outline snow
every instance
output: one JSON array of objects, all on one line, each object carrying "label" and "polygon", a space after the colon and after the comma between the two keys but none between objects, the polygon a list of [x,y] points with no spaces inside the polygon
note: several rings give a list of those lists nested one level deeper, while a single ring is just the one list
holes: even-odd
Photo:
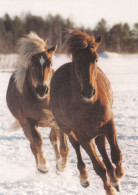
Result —
[{"label": "snow", "polygon": [[[54,152],[49,140],[49,136],[50,128],[39,128],[43,136],[44,142],[44,150],[47,160],[47,164],[49,168],[49,172],[46,175],[36,172],[35,161],[29,146],[29,142],[24,135],[21,129],[15,132],[9,132],[9,127],[14,120],[7,107],[5,97],[8,83],[11,73],[5,72],[0,74],[0,150],[0,195],[91,195],[89,194],[98,195],[103,195],[105,193],[101,179],[95,174],[90,160],[86,153],[82,150],[83,158],[86,164],[90,179],[91,185],[85,189],[80,185],[79,178],[79,174],[76,163],[76,155],[69,142],[70,151],[66,171],[58,175],[56,173]],[[98,64],[108,77],[111,82],[114,94],[114,100],[113,109],[119,145],[123,155],[123,165],[125,169],[125,176],[120,181],[122,188],[120,195],[134,195],[138,194],[138,119],[138,54],[130,55],[123,55],[105,52],[99,55]],[[17,56],[13,55],[0,57],[0,59],[4,59],[6,60],[0,61],[0,69],[4,68],[5,63],[7,69],[12,69],[16,61],[15,59]],[[53,67],[56,69],[65,62],[69,62],[71,60],[64,55],[55,55],[53,61]],[[109,148],[108,143],[107,146]]]},{"label": "snow", "polygon": [[10,70],[11,72],[17,65],[17,59],[18,55],[16,54],[7,54],[3,55],[5,54],[0,54],[0,71]]}]

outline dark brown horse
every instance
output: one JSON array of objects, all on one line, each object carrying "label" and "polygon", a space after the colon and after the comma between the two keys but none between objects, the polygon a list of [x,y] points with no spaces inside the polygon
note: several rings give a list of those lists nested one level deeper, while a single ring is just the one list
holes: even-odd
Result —
[{"label": "dark brown horse", "polygon": [[[65,44],[68,54],[72,54],[72,62],[63,65],[55,72],[51,82],[50,98],[52,111],[57,123],[63,132],[67,134],[76,152],[78,161],[78,168],[80,172],[80,176],[81,184],[85,187],[89,186],[88,175],[85,165],[82,159],[80,151],[80,145],[82,146],[89,156],[93,164],[94,169],[101,178],[103,182],[107,195],[114,195],[115,193],[113,186],[118,190],[118,178],[122,176],[124,173],[121,163],[122,163],[122,155],[117,143],[117,139],[115,125],[114,123],[112,110],[113,96],[109,80],[97,65],[97,59],[98,59],[96,51],[101,41],[101,36],[95,39],[87,34],[79,31],[71,31],[68,35]],[[106,138],[111,146],[111,158],[116,167],[113,166],[108,157],[106,150]],[[96,153],[94,139],[103,158],[103,162],[100,161]],[[109,182],[106,173],[106,171],[110,179]]]},{"label": "dark brown horse", "polygon": [[[43,146],[42,136],[38,130],[37,126],[44,127],[51,127],[50,140],[54,148],[56,156],[56,160],[59,160],[60,156],[57,146],[57,135],[56,131],[58,128],[54,120],[54,118],[50,110],[49,99],[50,86],[50,82],[54,72],[52,68],[52,56],[55,51],[56,47],[51,47],[53,48],[48,49],[45,41],[36,34],[32,32],[25,37],[20,39],[18,43],[19,58],[18,63],[18,67],[16,71],[12,75],[10,79],[8,88],[7,93],[7,104],[11,112],[16,119],[14,127],[21,126],[26,136],[30,142],[30,146],[35,157],[36,161],[36,165],[38,170],[43,173],[47,172],[46,159],[44,156],[42,145]],[[61,139],[65,140],[64,136],[60,135]],[[61,144],[61,148],[64,148],[64,145]],[[62,159],[65,161],[66,163],[66,159]],[[62,151],[61,154],[62,157]]]}]

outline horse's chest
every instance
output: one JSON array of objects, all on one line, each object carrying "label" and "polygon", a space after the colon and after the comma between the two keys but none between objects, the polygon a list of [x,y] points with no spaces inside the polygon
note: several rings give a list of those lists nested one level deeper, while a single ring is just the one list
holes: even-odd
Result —
[{"label": "horse's chest", "polygon": [[75,129],[81,129],[85,131],[87,129],[89,129],[91,131],[93,129],[98,129],[110,120],[111,116],[111,110],[106,107],[97,106],[95,107],[90,105],[86,106],[88,105],[84,106],[80,106],[74,109],[74,106],[72,110],[71,109],[70,122],[71,126]]},{"label": "horse's chest", "polygon": [[46,107],[48,106],[41,104],[40,106],[37,102],[37,104],[30,105],[30,109],[27,109],[27,116],[31,119],[35,121],[36,125],[40,126],[41,127],[53,127],[57,128],[57,126],[54,118],[52,112]]},{"label": "horse's chest", "polygon": [[53,127],[57,128],[57,126],[54,118],[52,113],[50,113],[52,112],[46,109],[43,109],[41,114],[42,114],[38,122],[38,126],[45,127]]}]

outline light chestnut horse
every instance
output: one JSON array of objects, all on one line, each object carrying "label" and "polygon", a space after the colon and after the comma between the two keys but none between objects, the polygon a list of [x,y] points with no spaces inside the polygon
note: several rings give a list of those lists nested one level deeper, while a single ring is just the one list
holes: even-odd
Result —
[{"label": "light chestnut horse", "polygon": [[[7,91],[7,104],[9,109],[13,115],[16,119],[16,123],[12,126],[15,128],[21,126],[26,136],[30,142],[30,146],[36,160],[36,164],[37,168],[40,172],[45,173],[49,170],[46,165],[46,159],[43,152],[43,142],[41,134],[38,130],[38,126],[43,127],[51,127],[50,140],[53,146],[56,156],[56,161],[60,160],[60,154],[58,150],[57,143],[57,135],[58,127],[55,122],[54,118],[51,112],[50,103],[50,82],[54,72],[52,68],[52,57],[57,47],[53,47],[48,49],[45,41],[36,34],[32,32],[25,37],[21,38],[17,44],[19,53],[18,66],[17,70],[13,73],[10,79]],[[64,141],[60,143],[61,151],[61,157],[63,156],[61,160],[62,164],[66,163],[66,156],[64,159],[64,155],[62,155],[62,150],[64,154],[64,142],[66,142],[66,138],[61,134],[59,139]]]},{"label": "light chestnut horse", "polygon": [[[65,42],[65,47],[68,53],[72,55],[72,62],[65,64],[58,69],[54,74],[51,81],[50,102],[53,114],[61,130],[69,136],[69,139],[75,150],[77,155],[78,164],[78,168],[80,172],[80,178],[81,184],[85,187],[89,186],[88,174],[80,152],[80,147],[81,145],[91,159],[95,171],[102,179],[106,194],[110,195],[114,195],[115,193],[113,186],[119,191],[118,180],[124,173],[121,163],[122,163],[122,155],[117,143],[117,138],[112,109],[113,97],[111,86],[107,77],[97,65],[98,57],[96,51],[101,41],[101,37],[96,38],[92,37],[85,33],[78,31],[70,31]],[[111,150],[111,157],[112,161],[116,167],[114,167],[108,157],[106,150],[106,139],[108,140]],[[103,159],[103,163],[99,158],[96,152],[94,139]],[[108,174],[110,180],[109,182],[106,173]]]}]

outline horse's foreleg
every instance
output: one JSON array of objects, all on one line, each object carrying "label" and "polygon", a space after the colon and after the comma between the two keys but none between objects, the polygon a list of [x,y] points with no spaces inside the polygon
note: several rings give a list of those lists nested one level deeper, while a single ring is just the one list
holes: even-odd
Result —
[{"label": "horse's foreleg", "polygon": [[44,156],[43,149],[42,150],[43,142],[42,137],[38,130],[36,126],[34,126],[32,122],[30,120],[26,120],[23,124],[22,122],[21,125],[23,129],[24,133],[30,142],[30,146],[32,151],[34,155],[36,160],[36,164],[38,171],[43,172],[41,173],[45,173],[49,170],[48,169],[46,165],[46,160]]},{"label": "horse's foreleg", "polygon": [[70,134],[69,137],[69,139],[72,145],[76,152],[78,162],[77,166],[80,173],[80,182],[83,187],[88,187],[89,185],[88,174],[87,172],[85,163],[83,161],[80,150],[80,145],[76,139],[75,135]]},{"label": "horse's foreleg", "polygon": [[93,164],[94,169],[97,174],[98,175],[100,176],[102,180],[104,185],[104,189],[106,190],[106,194],[109,195],[115,195],[115,193],[114,189],[108,181],[106,174],[106,170],[104,165],[99,159],[96,152],[95,146],[92,140],[91,142],[87,140],[87,138],[81,135],[76,132],[75,133],[75,134],[77,138],[77,139],[81,146],[82,146],[89,156]]},{"label": "horse's foreleg", "polygon": [[117,177],[115,175],[115,170],[108,156],[106,149],[106,140],[105,136],[101,135],[102,136],[97,136],[95,140],[95,142],[101,155],[103,159],[103,161],[107,169],[107,172],[109,176],[111,183],[116,189],[118,192],[119,190],[118,180]]},{"label": "horse's foreleg", "polygon": [[53,128],[51,128],[50,134],[49,138],[50,136],[50,141],[53,147],[55,153],[56,159],[56,164],[60,158],[60,155],[58,147],[58,141],[57,130]]},{"label": "horse's foreleg", "polygon": [[66,136],[61,129],[58,129],[58,136],[60,143],[60,153],[61,159],[58,160],[60,161],[58,161],[56,166],[57,168],[57,170],[62,171],[64,171],[64,169],[66,166],[67,162],[67,158],[69,151],[68,145],[67,142],[67,138]]},{"label": "horse's foreleg", "polygon": [[112,121],[111,121],[106,125],[105,130],[105,134],[107,138],[111,148],[111,155],[112,161],[116,166],[115,172],[117,177],[119,178],[123,176],[124,174],[124,170],[122,166],[122,154],[118,146],[117,140],[116,131],[113,119]]}]

